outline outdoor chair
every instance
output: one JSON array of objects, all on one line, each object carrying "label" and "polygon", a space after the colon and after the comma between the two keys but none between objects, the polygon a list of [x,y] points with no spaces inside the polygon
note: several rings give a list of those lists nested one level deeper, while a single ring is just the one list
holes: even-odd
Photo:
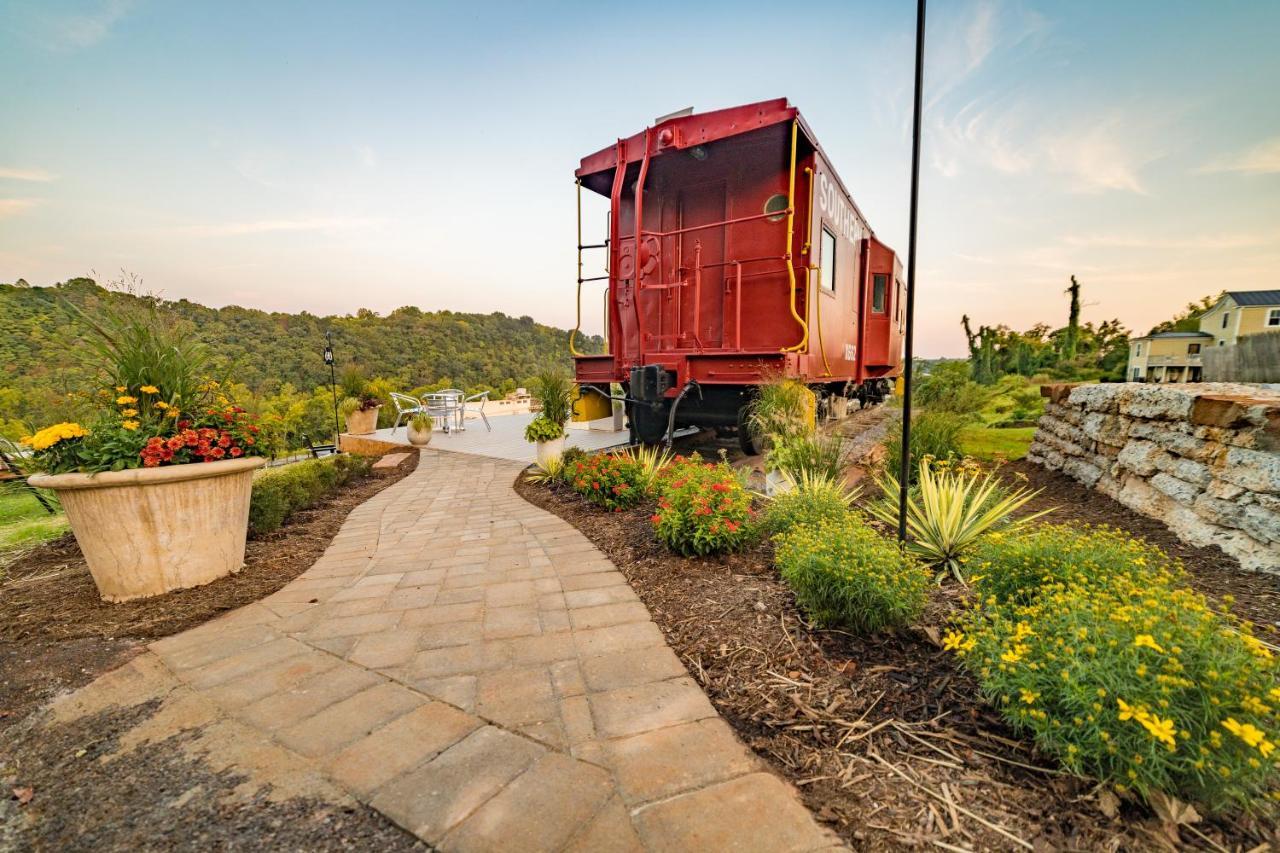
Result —
[{"label": "outdoor chair", "polygon": [[12,483],[23,489],[30,492],[45,510],[52,515],[57,511],[41,491],[30,485],[26,471],[18,465],[19,452],[11,442],[0,438],[0,485],[7,483]]},{"label": "outdoor chair", "polygon": [[479,402],[479,406],[475,409],[482,419],[486,427],[487,431],[491,432],[492,428],[488,421],[484,409],[484,405],[488,402],[490,391],[485,391],[464,398],[462,402],[462,409],[459,420],[460,424],[459,429],[465,430],[465,420],[468,404]]},{"label": "outdoor chair", "polygon": [[392,402],[396,409],[396,416],[391,435],[394,435],[400,425],[418,413],[429,414],[427,406],[420,400],[408,395],[393,392],[390,395]]},{"label": "outdoor chair", "polygon": [[307,444],[310,454],[314,458],[318,459],[325,455],[332,455],[338,452],[337,446],[333,443],[319,444],[314,444],[307,435],[303,434],[302,439]]},{"label": "outdoor chair", "polygon": [[444,432],[448,433],[456,429],[455,425],[462,402],[462,392],[452,389],[445,390],[425,395],[423,400],[427,413],[440,424]]}]

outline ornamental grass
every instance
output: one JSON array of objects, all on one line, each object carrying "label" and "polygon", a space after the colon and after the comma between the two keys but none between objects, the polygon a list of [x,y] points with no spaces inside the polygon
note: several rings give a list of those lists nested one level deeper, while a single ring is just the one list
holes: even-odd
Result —
[{"label": "ornamental grass", "polygon": [[763,528],[767,534],[779,534],[801,525],[815,525],[830,521],[838,522],[849,518],[851,505],[858,495],[858,490],[848,488],[840,478],[816,473],[806,472],[797,477],[787,477],[792,487],[789,491],[775,495],[765,508],[762,519]]},{"label": "ornamental grass", "polygon": [[[1210,605],[1202,595],[1177,583],[1181,573],[1175,563],[1148,546],[1120,547],[1114,531],[1085,531],[1076,542],[1062,529],[988,543],[976,587],[980,599],[944,641],[978,677],[983,691],[1015,729],[1033,737],[1038,747],[1073,773],[1088,775],[1144,798],[1156,791],[1196,803],[1208,811],[1273,811],[1280,781],[1280,668],[1270,650],[1253,636],[1249,625]],[[1028,586],[1013,589],[1015,576]],[[1052,554],[1055,541],[1063,553]]]},{"label": "ornamental grass", "polygon": [[851,515],[842,519],[828,520],[812,525],[797,525],[775,538],[775,559],[781,575],[795,593],[798,604],[812,620],[820,625],[864,634],[908,624],[919,617],[927,601],[930,576],[917,561]]}]

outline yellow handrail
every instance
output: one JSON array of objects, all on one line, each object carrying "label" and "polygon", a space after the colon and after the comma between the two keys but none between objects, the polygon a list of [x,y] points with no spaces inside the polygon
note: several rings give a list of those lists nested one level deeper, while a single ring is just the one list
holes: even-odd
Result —
[{"label": "yellow handrail", "polygon": [[790,167],[789,172],[786,238],[784,257],[786,261],[789,286],[789,307],[791,315],[801,326],[803,333],[801,341],[794,346],[781,348],[781,352],[797,352],[807,347],[809,332],[807,322],[797,312],[795,295],[796,291],[796,282],[792,247],[794,236],[795,187],[798,126],[798,120],[793,120],[791,132],[790,149]]},{"label": "yellow handrail", "polygon": [[577,278],[576,317],[575,326],[571,332],[569,340],[569,346],[572,355],[577,356],[584,355],[575,348],[576,336],[580,330],[581,320],[581,290],[583,282],[582,269],[583,269],[582,254],[581,207],[581,180],[576,178],[575,182],[577,194],[577,238],[576,242],[577,250]]}]

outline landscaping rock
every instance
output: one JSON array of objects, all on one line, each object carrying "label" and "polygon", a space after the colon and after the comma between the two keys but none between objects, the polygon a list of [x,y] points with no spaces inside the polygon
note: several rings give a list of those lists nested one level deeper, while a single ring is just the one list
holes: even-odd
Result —
[{"label": "landscaping rock", "polygon": [[1161,520],[1183,540],[1198,545],[1215,545],[1237,559],[1245,569],[1280,573],[1280,392],[1264,387],[1228,383],[1152,385],[1127,383],[1070,386],[1065,384],[1044,386],[1041,394],[1048,399],[1027,459],[1047,468],[1063,472],[1140,513]]}]

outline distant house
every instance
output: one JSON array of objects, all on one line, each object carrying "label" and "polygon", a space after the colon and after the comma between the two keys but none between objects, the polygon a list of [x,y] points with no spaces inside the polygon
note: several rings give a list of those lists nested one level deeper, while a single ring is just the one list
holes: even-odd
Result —
[{"label": "distant house", "polygon": [[1130,347],[1127,380],[1138,382],[1200,382],[1202,370],[1201,353],[1204,347],[1212,345],[1213,335],[1203,332],[1164,332],[1130,340]]},{"label": "distant house", "polygon": [[1225,292],[1213,306],[1199,317],[1199,331],[1164,332],[1131,339],[1126,379],[1137,382],[1200,382],[1202,375],[1202,353],[1206,347],[1222,347],[1235,345],[1241,337],[1268,331],[1280,331],[1280,290]]}]

